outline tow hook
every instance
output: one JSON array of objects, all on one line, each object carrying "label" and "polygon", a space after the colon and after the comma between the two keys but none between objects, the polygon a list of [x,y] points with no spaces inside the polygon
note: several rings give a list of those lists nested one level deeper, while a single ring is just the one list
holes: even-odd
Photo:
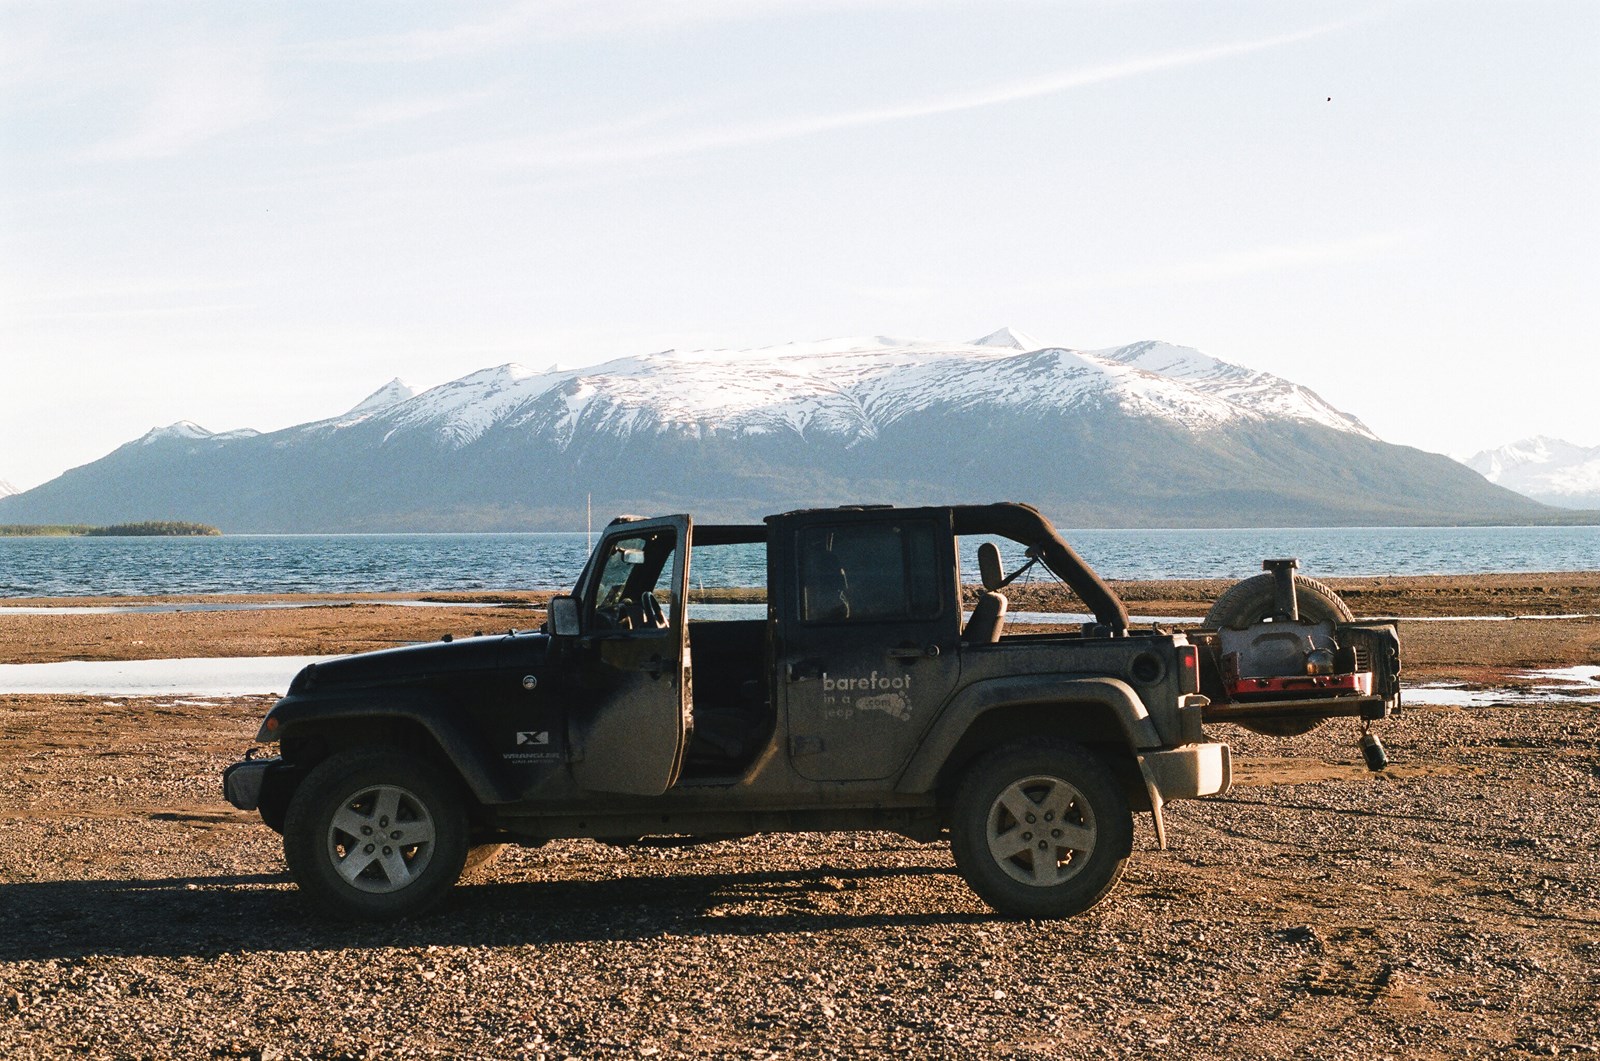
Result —
[{"label": "tow hook", "polygon": [[1367,769],[1374,773],[1383,771],[1390,763],[1384,747],[1379,737],[1371,732],[1370,721],[1363,721],[1359,744]]}]

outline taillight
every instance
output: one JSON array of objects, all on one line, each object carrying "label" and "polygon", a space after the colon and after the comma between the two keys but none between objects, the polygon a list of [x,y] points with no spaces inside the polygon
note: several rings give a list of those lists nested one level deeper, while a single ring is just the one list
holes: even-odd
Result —
[{"label": "taillight", "polygon": [[1177,646],[1178,679],[1181,693],[1198,693],[1200,688],[1198,658],[1198,647],[1193,645]]}]

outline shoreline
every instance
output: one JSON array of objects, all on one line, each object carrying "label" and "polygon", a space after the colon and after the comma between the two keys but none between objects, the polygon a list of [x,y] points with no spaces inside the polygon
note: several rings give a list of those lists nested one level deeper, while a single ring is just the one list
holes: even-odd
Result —
[{"label": "shoreline", "polygon": [[[1396,616],[1400,618],[1578,616],[1600,613],[1600,570],[1590,571],[1334,577],[1316,579],[1339,594],[1358,616]],[[188,606],[219,609],[362,606],[380,604],[541,609],[563,589],[477,589],[457,590],[116,595],[28,596],[0,597],[0,614],[20,614],[25,609],[147,608],[176,609]],[[1132,612],[1200,617],[1237,579],[1209,579],[1106,580]],[[1053,582],[1016,583],[1005,590],[1013,610],[1082,611],[1066,586]],[[691,589],[690,600],[702,603],[750,603],[765,600],[761,589],[741,588]],[[967,584],[963,594],[969,601],[978,588]]]},{"label": "shoreline", "polygon": [[[1516,604],[1523,614],[1571,614],[1600,612],[1600,570],[1576,571],[1323,577],[1316,579],[1342,596],[1357,614],[1397,614],[1403,617],[1437,617],[1466,614],[1515,614],[1504,609]],[[495,589],[322,592],[241,593],[35,595],[0,597],[0,611],[29,607],[73,607],[161,605],[324,605],[419,602],[434,605],[488,605],[540,607],[565,589]],[[1158,604],[1202,612],[1237,579],[1199,579],[1105,580],[1127,605]],[[1021,602],[1050,604],[1071,599],[1067,589],[1055,581],[1014,584],[1006,590],[1014,606]],[[724,588],[691,590],[691,599],[708,603],[745,603],[762,599],[759,589]]]},{"label": "shoreline", "polygon": [[[0,664],[221,657],[342,655],[452,637],[538,627],[553,591],[480,590],[421,593],[172,595],[141,597],[0,598]],[[1396,577],[1324,579],[1359,616],[1399,616],[1407,679],[1515,684],[1514,671],[1600,663],[1600,572]],[[1160,615],[1199,625],[1212,601],[1232,583],[1222,580],[1112,581],[1111,585],[1135,615]],[[1014,585],[1006,590],[1013,612],[1081,611],[1081,607],[1063,586],[1037,583]],[[759,597],[753,590],[695,592],[693,600],[711,603],[746,603]],[[92,607],[139,610],[84,611]]]}]

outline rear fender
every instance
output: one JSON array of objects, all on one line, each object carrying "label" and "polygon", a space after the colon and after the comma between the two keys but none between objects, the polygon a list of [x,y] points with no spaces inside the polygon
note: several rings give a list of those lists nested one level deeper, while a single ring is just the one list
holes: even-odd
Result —
[{"label": "rear fender", "polygon": [[964,737],[993,712],[1019,710],[1059,712],[1062,720],[1070,720],[1074,713],[1112,720],[1114,731],[1095,733],[1092,739],[1099,744],[1109,740],[1125,745],[1130,755],[1137,749],[1161,747],[1162,742],[1144,704],[1128,684],[1116,678],[1033,675],[1022,677],[1000,678],[973,684],[954,696],[931,728],[895,787],[902,793],[920,793],[934,790]]}]

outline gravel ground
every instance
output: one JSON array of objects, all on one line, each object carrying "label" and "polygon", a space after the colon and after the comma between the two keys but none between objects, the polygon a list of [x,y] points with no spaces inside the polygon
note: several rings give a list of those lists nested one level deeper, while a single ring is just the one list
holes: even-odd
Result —
[{"label": "gravel ground", "polygon": [[[379,927],[335,923],[306,914],[285,874],[278,837],[219,800],[218,774],[248,743],[271,698],[213,700],[0,696],[0,1057],[183,1057],[946,1056],[1327,1058],[1595,1055],[1600,1052],[1600,829],[1600,705],[1545,702],[1514,706],[1412,709],[1383,727],[1394,765],[1378,776],[1362,769],[1349,721],[1284,741],[1217,726],[1238,753],[1239,783],[1230,796],[1169,807],[1169,851],[1158,851],[1142,816],[1134,856],[1118,890],[1090,915],[1058,923],[1011,922],[993,916],[956,877],[947,848],[880,834],[776,836],[668,850],[567,842],[510,852],[423,920]],[[1490,686],[1523,661],[1600,663],[1600,629],[1590,623],[1520,623],[1516,646],[1468,622],[1406,627],[1412,670],[1450,672],[1470,666]],[[175,644],[156,617],[146,635]]]}]

